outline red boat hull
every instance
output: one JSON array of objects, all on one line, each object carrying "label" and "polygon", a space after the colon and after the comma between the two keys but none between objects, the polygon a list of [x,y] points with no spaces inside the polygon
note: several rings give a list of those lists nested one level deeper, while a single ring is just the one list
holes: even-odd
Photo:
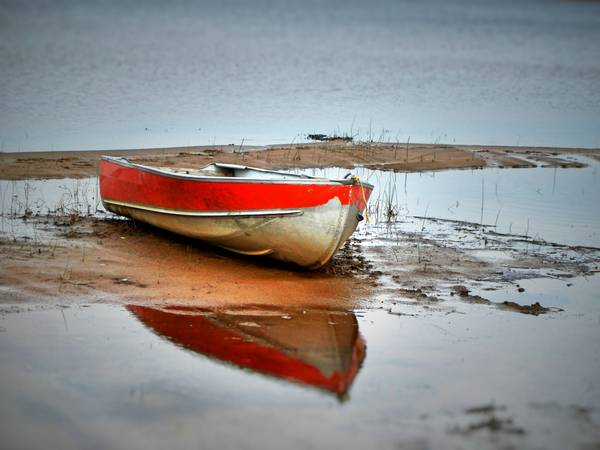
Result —
[{"label": "red boat hull", "polygon": [[336,196],[344,206],[352,204],[357,210],[364,211],[366,198],[362,198],[362,190],[370,196],[370,189],[363,189],[360,185],[275,183],[235,182],[170,178],[153,172],[146,172],[133,167],[125,167],[102,159],[100,166],[101,193],[103,198],[163,208],[194,211],[226,211],[307,208],[323,205]]},{"label": "red boat hull", "polygon": [[237,172],[258,175],[260,178],[192,175],[133,164],[123,159],[105,157],[100,162],[100,193],[106,209],[178,233],[203,240],[240,253],[270,256],[311,268],[319,267],[327,262],[355,229],[373,188],[356,180],[332,180],[302,177],[290,174],[287,178],[277,172],[270,172],[238,166],[222,166],[240,168]]}]

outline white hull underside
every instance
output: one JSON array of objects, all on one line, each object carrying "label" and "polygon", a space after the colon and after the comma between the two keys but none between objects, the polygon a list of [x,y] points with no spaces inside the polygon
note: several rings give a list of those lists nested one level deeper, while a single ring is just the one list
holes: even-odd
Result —
[{"label": "white hull underside", "polygon": [[163,210],[136,205],[107,201],[103,201],[105,208],[116,214],[126,216],[175,233],[204,241],[235,252],[248,255],[263,255],[311,269],[316,269],[326,264],[354,231],[358,223],[358,212],[354,206],[341,204],[338,198],[334,198],[324,205],[296,210],[237,212],[196,213],[184,211]]}]

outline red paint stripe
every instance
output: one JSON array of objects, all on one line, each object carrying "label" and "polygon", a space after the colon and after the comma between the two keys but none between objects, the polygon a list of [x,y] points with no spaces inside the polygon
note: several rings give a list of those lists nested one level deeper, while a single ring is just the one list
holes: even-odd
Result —
[{"label": "red paint stripe", "polygon": [[353,204],[361,212],[372,191],[357,185],[327,185],[317,184],[220,182],[179,179],[141,170],[133,167],[126,167],[110,161],[100,160],[100,192],[103,199],[170,209],[193,211],[226,211],[272,209],[305,208],[323,205],[336,196],[343,205]]}]

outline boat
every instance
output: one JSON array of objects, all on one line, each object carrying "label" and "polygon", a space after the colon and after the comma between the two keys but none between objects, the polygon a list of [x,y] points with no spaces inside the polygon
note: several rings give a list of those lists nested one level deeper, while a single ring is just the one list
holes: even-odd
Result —
[{"label": "boat", "polygon": [[326,264],[354,231],[361,220],[374,186],[350,175],[336,180],[238,165],[214,163],[198,169],[187,169],[167,167],[155,167],[139,164],[122,157],[102,156],[99,166],[99,179],[101,200],[106,210],[185,236],[203,241],[245,255],[267,256],[309,269],[316,269]]},{"label": "boat", "polygon": [[285,309],[280,310],[275,307],[249,306],[224,309],[208,309],[191,306],[170,305],[160,306],[127,305],[127,309],[152,331],[173,344],[214,360],[232,365],[236,367],[331,393],[339,398],[344,399],[362,365],[366,351],[366,344],[360,333],[355,314],[349,311],[312,308]]}]

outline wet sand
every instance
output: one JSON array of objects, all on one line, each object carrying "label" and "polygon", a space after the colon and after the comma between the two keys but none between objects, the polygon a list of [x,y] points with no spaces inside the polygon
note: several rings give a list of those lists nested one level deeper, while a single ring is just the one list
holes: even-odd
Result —
[{"label": "wet sand", "polygon": [[[3,288],[0,303],[60,302],[65,304],[99,302],[162,305],[190,305],[215,308],[245,305],[278,305],[284,307],[298,306],[347,309],[381,307],[398,311],[424,307],[445,311],[447,300],[483,305],[521,313],[538,315],[559,310],[550,305],[517,304],[520,291],[514,281],[522,278],[571,277],[594,273],[600,270],[600,249],[549,244],[529,238],[499,235],[476,224],[445,224],[439,240],[433,228],[428,234],[404,232],[400,241],[397,232],[382,231],[372,238],[362,233],[351,239],[335,256],[331,263],[317,271],[307,271],[266,258],[244,257],[148,226],[127,221],[89,217],[46,216],[20,219],[44,234],[43,238],[6,237],[0,241],[0,284]],[[495,289],[513,285],[513,293],[498,301],[487,300],[486,293],[473,294],[469,291],[477,286]],[[439,226],[440,220],[429,219],[429,228]],[[443,235],[453,232],[454,242],[444,240]],[[463,244],[471,236],[474,242]],[[528,247],[518,249],[524,242]],[[421,223],[423,218],[412,219]]]},{"label": "wet sand", "polygon": [[208,146],[129,150],[0,153],[0,179],[13,180],[55,178],[82,178],[97,175],[98,158],[102,155],[124,156],[143,164],[161,166],[200,167],[213,162],[244,164],[258,167],[284,169],[291,168],[338,167],[350,168],[360,166],[376,169],[404,171],[423,171],[465,168],[500,167],[532,167],[539,164],[549,167],[579,167],[581,163],[565,159],[560,155],[589,155],[597,157],[598,149],[549,148],[484,146],[396,143],[375,143],[359,144],[339,142],[262,147],[234,146]]},{"label": "wet sand", "polygon": [[[224,307],[235,305],[317,306],[352,310],[361,307],[404,308],[408,310],[426,305],[433,309],[445,309],[445,301],[450,299],[528,314],[553,313],[552,305],[519,305],[518,279],[572,277],[600,271],[600,249],[593,246],[572,246],[548,242],[529,236],[499,233],[494,226],[422,216],[407,216],[398,220],[377,222],[361,228],[334,257],[331,263],[316,271],[306,271],[265,258],[245,257],[129,220],[55,212],[45,214],[21,213],[14,214],[2,228],[4,232],[0,241],[0,286],[4,287],[0,302],[94,302],[166,304]],[[482,286],[494,290],[512,285],[513,294],[498,301],[489,301],[484,293],[471,295],[469,291]]]},{"label": "wet sand", "polygon": [[[434,241],[417,233],[402,233],[404,239],[380,240],[364,249],[359,241],[370,236],[355,236],[326,268],[313,272],[306,272],[265,259],[245,258],[144,225],[75,215],[63,216],[55,213],[46,217],[23,217],[23,222],[49,232],[43,241],[5,236],[0,241],[0,285],[6,289],[3,301],[35,299],[84,298],[93,302],[111,297],[112,301],[189,304],[199,301],[208,305],[254,304],[319,305],[352,309],[360,303],[373,303],[373,287],[392,296],[398,293],[422,300],[451,294],[453,285],[484,279],[500,283],[508,281],[499,275],[506,269],[503,259],[487,261],[473,255],[466,249]],[[357,165],[384,170],[421,171],[453,168],[506,167],[582,167],[581,159],[564,159],[576,155],[598,156],[595,150],[405,144],[359,144],[330,142],[314,144],[256,148],[231,146],[94,152],[56,152],[1,155],[0,178],[15,180],[23,178],[77,178],[95,176],[99,154],[125,155],[144,164],[163,166],[197,167],[216,161],[275,168],[337,166],[351,168]],[[579,275],[586,269],[596,253],[592,253],[571,263],[551,256],[553,252],[516,252],[510,266],[522,270],[543,267]],[[477,235],[478,228],[461,222],[453,224],[469,236]],[[509,252],[514,244],[505,240],[497,250]],[[435,224],[436,218],[416,217],[415,220]],[[485,245],[498,239],[492,234],[484,236]]]},{"label": "wet sand", "polygon": [[367,264],[356,258],[356,250],[349,244],[339,252],[334,262],[321,271],[308,272],[263,258],[242,257],[147,226],[126,221],[89,218],[29,218],[38,222],[37,226],[51,231],[53,237],[44,242],[28,239],[0,240],[0,285],[8,288],[1,297],[2,302],[51,300],[138,302],[154,304],[173,303],[180,305],[199,303],[216,307],[245,304],[261,305],[284,304],[289,305],[319,305],[325,307],[354,307],[358,298],[365,296],[373,282]]}]

